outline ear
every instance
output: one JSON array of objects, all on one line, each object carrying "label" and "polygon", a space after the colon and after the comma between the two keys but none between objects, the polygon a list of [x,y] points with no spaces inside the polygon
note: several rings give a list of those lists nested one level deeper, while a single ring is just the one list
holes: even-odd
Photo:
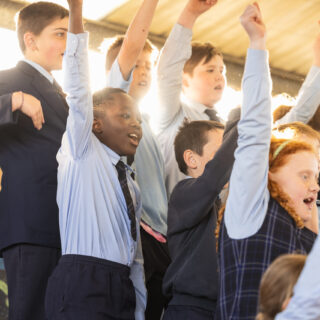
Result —
[{"label": "ear", "polygon": [[92,130],[94,134],[98,135],[102,134],[103,130],[102,129],[102,124],[100,119],[94,118],[93,123]]},{"label": "ear", "polygon": [[188,149],[186,150],[185,150],[183,154],[183,158],[188,168],[192,169],[196,169],[197,167],[197,163],[194,152],[192,150]]},{"label": "ear", "polygon": [[186,73],[183,73],[182,78],[182,86],[186,88],[189,87],[189,83],[190,75]]},{"label": "ear", "polygon": [[35,36],[32,32],[26,32],[24,35],[24,41],[26,49],[30,50],[31,51],[35,51],[37,48]]}]

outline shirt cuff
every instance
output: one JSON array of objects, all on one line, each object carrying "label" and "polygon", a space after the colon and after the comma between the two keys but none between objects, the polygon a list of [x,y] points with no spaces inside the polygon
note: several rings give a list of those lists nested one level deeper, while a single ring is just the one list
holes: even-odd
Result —
[{"label": "shirt cuff", "polygon": [[75,55],[77,51],[88,46],[88,38],[89,36],[87,32],[83,33],[75,34],[69,32],[68,31],[67,36],[66,55]]}]

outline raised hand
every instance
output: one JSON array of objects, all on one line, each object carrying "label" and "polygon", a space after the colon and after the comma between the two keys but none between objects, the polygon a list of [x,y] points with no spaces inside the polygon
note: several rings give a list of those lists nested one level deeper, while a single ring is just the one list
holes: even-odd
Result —
[{"label": "raised hand", "polygon": [[[315,40],[313,48],[314,54],[314,64],[319,67],[320,67],[320,32],[319,32]],[[318,21],[319,27],[320,25],[320,21]]]},{"label": "raised hand", "polygon": [[259,49],[264,50],[266,47],[266,27],[263,21],[259,5],[255,1],[252,5],[248,5],[243,13],[240,18],[240,22],[247,33],[249,37],[250,41],[250,47],[254,49]]},{"label": "raised hand", "polygon": [[29,117],[30,117],[33,122],[34,127],[39,130],[41,129],[44,122],[44,117],[42,107],[40,101],[32,95],[24,93],[20,91],[18,92],[14,92],[12,95],[12,111],[20,110],[23,113]]},{"label": "raised hand", "polygon": [[82,18],[82,14],[83,0],[67,0],[69,5],[69,27],[68,31],[75,34],[83,33],[84,31]]},{"label": "raised hand", "polygon": [[178,23],[184,27],[192,29],[193,26],[197,18],[202,14],[207,11],[212,7],[219,1],[217,0],[189,0],[181,14],[178,20]]}]

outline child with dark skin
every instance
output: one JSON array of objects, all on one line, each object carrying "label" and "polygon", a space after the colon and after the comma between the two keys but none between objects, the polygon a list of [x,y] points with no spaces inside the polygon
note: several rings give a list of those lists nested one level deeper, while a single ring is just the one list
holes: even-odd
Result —
[{"label": "child with dark skin", "polygon": [[142,135],[140,115],[134,100],[121,89],[106,88],[90,96],[87,49],[87,35],[84,31],[82,21],[82,0],[68,0],[70,11],[70,21],[65,61],[65,88],[68,95],[67,100],[70,108],[67,126],[57,158],[59,164],[57,201],[59,208],[59,215],[62,255],[58,265],[48,283],[46,302],[47,319],[91,319],[95,320],[108,319],[144,319],[146,299],[143,271],[143,263],[139,227],[141,212],[140,192],[130,175],[130,169],[121,161],[120,156],[134,155]]}]

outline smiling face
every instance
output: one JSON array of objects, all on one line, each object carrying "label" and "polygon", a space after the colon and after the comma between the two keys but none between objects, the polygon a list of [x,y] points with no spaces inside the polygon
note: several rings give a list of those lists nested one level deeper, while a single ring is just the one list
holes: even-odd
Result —
[{"label": "smiling face", "polygon": [[152,59],[152,53],[144,49],[139,56],[133,73],[133,77],[131,85],[130,84],[129,94],[133,97],[138,100],[142,99],[145,96],[149,89],[151,84]]},{"label": "smiling face", "polygon": [[63,55],[66,48],[66,44],[68,25],[68,17],[61,19],[56,19],[51,23],[45,27],[39,35],[35,35],[30,32],[26,33],[24,36],[26,48],[25,55],[26,58],[37,63],[49,72],[54,70],[58,70],[62,68]]},{"label": "smiling face", "polygon": [[124,93],[114,93],[101,107],[103,110],[101,117],[95,118],[93,126],[93,131],[101,142],[121,156],[134,155],[142,136],[141,123],[141,118],[136,104],[130,96]]},{"label": "smiling face", "polygon": [[288,195],[291,200],[291,203],[297,213],[305,223],[312,218],[312,208],[316,205],[317,193],[319,191],[318,180],[318,159],[312,152],[302,151],[289,156],[285,164],[276,171],[274,172],[269,172],[269,178],[273,181],[280,185],[282,190]]},{"label": "smiling face", "polygon": [[204,63],[205,57],[193,70],[192,76],[188,73],[183,73],[183,91],[187,98],[192,100],[203,104],[208,107],[211,107],[221,99],[222,95],[225,85],[225,68],[222,57],[220,55],[216,55],[212,58],[206,63]]}]

